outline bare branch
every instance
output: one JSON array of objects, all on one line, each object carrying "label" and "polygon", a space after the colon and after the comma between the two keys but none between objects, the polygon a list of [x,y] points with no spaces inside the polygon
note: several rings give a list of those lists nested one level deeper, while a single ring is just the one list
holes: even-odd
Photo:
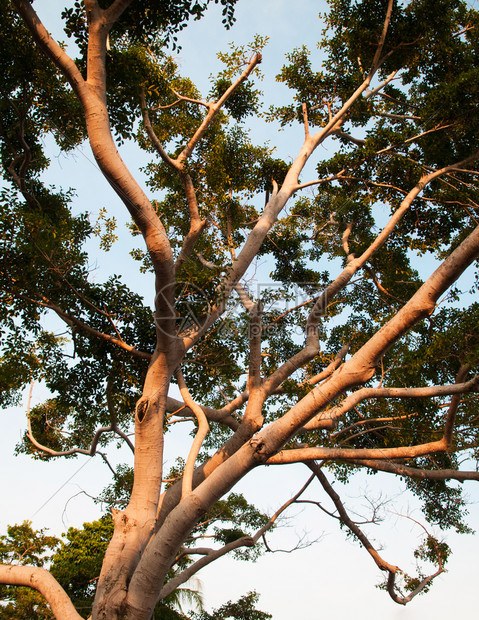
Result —
[{"label": "bare branch", "polygon": [[439,555],[438,556],[439,569],[432,575],[422,580],[416,590],[406,597],[401,597],[397,595],[395,588],[395,576],[399,571],[398,567],[390,564],[384,560],[364,533],[354,521],[349,516],[339,496],[333,488],[322,471],[319,465],[315,463],[311,463],[307,465],[313,472],[333,502],[339,514],[340,519],[361,543],[371,556],[378,567],[382,570],[388,572],[388,591],[392,599],[398,604],[405,605],[425,587],[429,583],[444,570]]},{"label": "bare branch", "polygon": [[[244,536],[230,543],[219,549],[215,550],[203,548],[200,549],[201,552],[206,552],[204,556],[189,566],[183,571],[167,582],[162,589],[159,596],[159,600],[162,600],[182,584],[184,583],[202,568],[208,565],[214,561],[230,552],[241,547],[252,547],[255,543],[252,537]],[[188,554],[189,550],[185,549],[185,554]],[[191,553],[195,553],[194,548]]]},{"label": "bare branch", "polygon": [[403,142],[397,144],[391,145],[381,150],[377,151],[377,154],[383,154],[399,147],[416,141],[422,137],[430,133],[436,132],[454,126],[454,122],[446,125],[439,125],[433,128],[423,132],[403,141]]},{"label": "bare branch", "polygon": [[181,395],[185,403],[191,410],[194,414],[198,423],[198,428],[194,440],[187,458],[183,474],[182,491],[182,499],[192,491],[192,485],[193,473],[197,457],[203,442],[209,430],[208,422],[205,414],[202,409],[191,397],[188,390],[181,370],[178,368],[175,373]]},{"label": "bare branch", "polygon": [[[225,411],[226,408],[220,409],[219,410],[204,406],[201,407],[208,420],[224,424],[235,430],[238,426],[238,422],[230,415],[230,411]],[[170,415],[177,415],[183,417],[193,417],[194,415],[192,410],[183,403],[171,397],[168,397],[166,407]]]},{"label": "bare branch", "polygon": [[46,454],[53,457],[68,456],[75,454],[82,454],[93,457],[96,454],[99,441],[102,435],[106,432],[115,432],[119,434],[117,429],[116,429],[111,425],[107,427],[102,427],[97,430],[94,435],[89,449],[75,448],[63,451],[55,451],[43,445],[37,441],[33,435],[31,424],[30,409],[31,411],[31,401],[34,382],[32,378],[27,405],[27,435],[32,444],[39,450]]}]

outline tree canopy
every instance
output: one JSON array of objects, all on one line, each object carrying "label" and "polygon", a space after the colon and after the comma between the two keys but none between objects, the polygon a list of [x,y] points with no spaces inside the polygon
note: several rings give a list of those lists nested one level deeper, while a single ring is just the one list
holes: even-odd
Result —
[{"label": "tree canopy", "polygon": [[[208,1],[79,0],[61,13],[71,48],[52,39],[29,0],[2,0],[0,157],[2,162],[0,296],[0,400],[4,407],[17,402],[28,387],[41,382],[51,395],[42,404],[28,408],[26,433],[18,450],[40,459],[104,456],[118,441],[131,449],[131,461],[112,470],[113,481],[100,497],[112,514],[56,540],[24,524],[11,527],[2,541],[0,575],[9,611],[13,600],[40,615],[51,613],[38,596],[18,587],[33,586],[44,596],[56,618],[148,619],[170,608],[171,597],[201,568],[229,553],[248,561],[269,550],[267,535],[283,514],[317,484],[317,500],[368,553],[385,576],[384,589],[402,606],[427,589],[444,570],[451,550],[436,532],[449,529],[469,533],[462,482],[478,480],[479,305],[477,301],[479,244],[477,171],[479,13],[460,0],[331,0],[320,45],[325,61],[317,67],[307,46],[289,51],[277,80],[289,88],[289,102],[277,105],[262,94],[260,68],[267,40],[253,34],[249,45],[232,46],[218,55],[223,67],[204,94],[182,70],[174,54],[188,21],[203,18]],[[414,554],[420,564],[417,575],[407,575],[381,553],[332,485],[335,479],[345,483],[359,470],[400,477],[421,503],[424,536]],[[116,214],[103,209],[96,225],[89,220],[88,209],[73,209],[73,189],[49,186],[43,179],[49,164],[47,136],[65,153],[87,140],[97,164],[130,219],[130,233],[140,241],[127,259],[153,278],[150,298],[144,298],[122,275],[122,264],[104,279],[91,272],[96,248],[107,251],[117,239]],[[254,469],[302,463],[307,474],[297,493],[273,514],[265,514],[232,487]],[[165,445],[181,422],[191,427],[190,445],[168,472],[163,468]],[[117,149],[128,140],[151,159],[146,168],[148,195]],[[213,612],[215,617],[267,618],[269,614],[255,610],[254,592]],[[275,131],[292,125],[304,141],[293,158],[283,157],[274,148]],[[259,118],[269,123],[272,141],[257,145],[248,125]],[[232,25],[236,0],[221,0],[223,26]],[[205,611],[196,612],[200,620],[212,617]]]}]

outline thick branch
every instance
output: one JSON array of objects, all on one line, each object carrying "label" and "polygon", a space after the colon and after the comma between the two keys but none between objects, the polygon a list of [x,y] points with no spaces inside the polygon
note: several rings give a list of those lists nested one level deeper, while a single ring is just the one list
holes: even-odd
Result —
[{"label": "thick branch", "polygon": [[23,586],[33,588],[40,592],[44,597],[50,606],[55,617],[59,620],[81,620],[82,618],[76,610],[67,594],[53,576],[46,570],[42,568],[31,566],[21,566],[0,564],[0,583],[8,585]]},{"label": "thick branch", "polygon": [[479,481],[479,471],[464,471],[449,469],[428,470],[420,468],[411,467],[403,464],[390,461],[385,461],[362,459],[352,460],[346,461],[352,464],[364,466],[374,470],[389,473],[400,476],[405,476],[420,480],[455,480],[462,482],[469,480]]},{"label": "thick branch", "polygon": [[338,460],[363,459],[376,459],[381,460],[411,458],[447,451],[448,447],[445,441],[442,439],[438,441],[429,442],[412,446],[405,446],[393,448],[366,448],[362,449],[346,448],[326,448],[322,447],[316,448],[301,448],[281,451],[267,460],[265,464],[282,464],[330,459]]}]

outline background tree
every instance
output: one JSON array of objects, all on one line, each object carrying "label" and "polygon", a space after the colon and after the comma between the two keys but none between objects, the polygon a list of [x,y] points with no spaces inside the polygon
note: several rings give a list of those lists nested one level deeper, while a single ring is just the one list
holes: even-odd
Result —
[{"label": "background tree", "polygon": [[[383,559],[330,483],[332,475],[343,481],[358,468],[401,475],[423,503],[424,518],[437,527],[465,532],[462,491],[448,481],[477,480],[478,309],[474,276],[455,284],[479,256],[477,217],[477,14],[461,2],[421,0],[403,5],[392,1],[332,1],[323,48],[328,57],[322,67],[313,67],[306,47],[291,52],[279,78],[293,90],[291,105],[269,109],[268,118],[281,124],[300,123],[305,140],[293,162],[282,162],[268,147],[254,145],[243,124],[259,111],[259,93],[252,81],[261,61],[262,39],[220,55],[224,67],[205,100],[164,50],[190,18],[200,18],[208,3],[170,2],[86,1],[64,11],[66,30],[79,47],[76,61],[51,38],[27,0],[2,4],[2,163],[9,183],[2,200],[2,402],[8,405],[30,381],[43,381],[53,397],[30,411],[23,449],[40,458],[94,454],[116,436],[134,450],[134,473],[122,466],[106,496],[120,503],[113,508],[113,530],[96,588],[92,618],[150,618],[155,608],[201,568],[229,552],[252,558],[281,513],[304,500],[303,493],[315,482],[334,507],[334,514],[386,574],[385,586],[394,601],[404,605],[443,571],[450,549],[427,530],[416,558],[436,565],[432,572],[404,578],[404,592],[396,587],[397,567]],[[95,232],[86,216],[70,212],[71,195],[45,186],[40,173],[49,164],[41,145],[45,134],[53,134],[60,148],[69,149],[87,136],[98,165],[132,218],[132,231],[143,238],[146,249],[134,252],[140,270],[151,270],[155,276],[154,309],[115,275],[102,283],[90,278],[85,243]],[[303,462],[310,472],[305,485],[273,515],[267,517],[230,489],[254,468]],[[11,564],[0,567],[1,583],[34,586],[46,597],[56,618],[80,617],[56,577],[38,566]],[[151,189],[163,191],[156,202],[149,200],[119,155],[115,142],[131,138],[157,158],[148,167]],[[188,456],[164,476],[163,445],[174,420],[191,420],[194,431]],[[252,283],[258,258],[268,260],[272,274],[255,291]],[[410,264],[414,251],[437,260],[437,269],[426,278],[421,265]],[[318,147],[328,140],[337,144],[333,158],[319,162]],[[102,245],[113,242],[113,218],[107,213]],[[47,327],[53,314],[68,330],[60,336]],[[234,2],[224,1],[224,21],[230,24]],[[177,385],[181,401],[168,394],[171,384]],[[210,538],[217,546],[203,547],[200,540]],[[134,444],[129,436],[134,411]]]}]

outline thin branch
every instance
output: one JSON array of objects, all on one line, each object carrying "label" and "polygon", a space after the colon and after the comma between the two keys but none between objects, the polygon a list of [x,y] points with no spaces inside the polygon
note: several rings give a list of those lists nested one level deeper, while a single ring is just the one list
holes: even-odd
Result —
[{"label": "thin branch", "polygon": [[385,20],[383,25],[383,29],[381,35],[375,54],[369,74],[370,77],[372,77],[379,67],[382,61],[381,57],[385,42],[387,33],[391,18],[394,3],[393,0],[389,0],[387,8]]},{"label": "thin branch", "polygon": [[121,339],[99,331],[91,327],[86,323],[61,309],[59,306],[52,302],[46,297],[42,296],[42,301],[29,298],[27,299],[31,302],[53,310],[64,322],[71,326],[75,326],[90,335],[101,339],[116,345],[117,346],[142,359],[151,360],[151,354],[141,351],[130,345]]},{"label": "thin branch", "polygon": [[439,125],[433,128],[416,135],[399,143],[385,148],[381,150],[377,151],[377,154],[383,154],[404,145],[414,142],[420,138],[428,134],[452,127],[455,123],[451,123],[446,125]]},{"label": "thin branch", "polygon": [[134,454],[135,451],[134,446],[127,434],[120,429],[117,424],[117,420],[116,411],[113,402],[112,397],[113,381],[113,377],[111,376],[107,383],[106,391],[107,405],[109,411],[111,423],[111,427],[114,432],[118,435],[125,441],[132,452]]},{"label": "thin branch", "polygon": [[365,91],[364,98],[368,98],[372,97],[377,94],[389,83],[393,80],[398,72],[399,71],[395,70],[382,82],[375,88],[374,89]]},{"label": "thin branch", "polygon": [[297,184],[294,189],[294,191],[298,191],[305,188],[318,185],[336,180],[341,178],[346,169],[344,169],[337,173],[327,178],[306,182],[301,184]]},{"label": "thin branch", "polygon": [[341,435],[360,426],[379,423],[391,422],[401,420],[408,419],[412,417],[417,416],[417,413],[413,413],[400,416],[394,416],[378,418],[363,419],[342,429],[339,431],[330,434],[330,437],[336,439]]},{"label": "thin branch", "polygon": [[157,136],[152,126],[147,107],[145,97],[144,90],[142,90],[139,95],[144,126],[152,144],[162,159],[169,167],[178,172],[182,168],[176,161],[169,157]]},{"label": "thin branch", "polygon": [[363,146],[366,142],[365,140],[359,139],[356,138],[347,133],[340,129],[339,129],[334,132],[334,135],[338,137],[339,138],[352,143],[358,146]]},{"label": "thin branch", "polygon": [[52,457],[69,456],[75,454],[83,454],[91,457],[96,454],[99,441],[102,435],[106,432],[117,432],[111,425],[107,427],[102,427],[97,430],[94,435],[89,449],[75,448],[63,451],[55,451],[39,443],[34,437],[31,425],[31,418],[30,414],[31,408],[31,401],[34,382],[32,378],[27,405],[27,435],[32,444],[39,450]]},{"label": "thin branch", "polygon": [[[189,566],[183,571],[174,577],[165,584],[160,593],[158,600],[162,600],[182,584],[184,583],[202,568],[208,565],[216,560],[232,551],[241,547],[252,547],[255,543],[252,537],[244,536],[216,550],[211,549],[201,548],[201,551],[207,552],[201,558]],[[188,555],[189,549],[184,549],[184,555]],[[191,552],[195,553],[194,548]]]},{"label": "thin branch", "polygon": [[177,163],[182,166],[185,161],[190,157],[195,147],[201,139],[223,105],[236,91],[245,80],[247,80],[258,64],[262,62],[262,57],[260,53],[256,53],[250,61],[247,67],[239,77],[225,92],[216,103],[212,104],[209,110],[200,126],[184,148],[176,160]]},{"label": "thin branch", "polygon": [[[215,409],[205,406],[201,406],[202,409],[208,420],[224,424],[235,430],[238,426],[238,422],[230,415],[230,411],[225,411],[226,408],[220,409]],[[194,416],[192,410],[183,403],[173,398],[168,396],[166,408],[170,415],[175,415],[189,418]]]},{"label": "thin branch", "polygon": [[299,491],[279,508],[264,526],[259,529],[253,536],[244,536],[216,550],[209,548],[196,548],[190,549],[184,548],[176,559],[177,561],[186,555],[195,554],[204,556],[192,564],[179,574],[165,584],[160,594],[160,599],[164,598],[202,568],[230,552],[241,547],[253,547],[266,532],[271,529],[278,518],[284,511],[302,495],[314,479],[314,474],[307,481]]}]

